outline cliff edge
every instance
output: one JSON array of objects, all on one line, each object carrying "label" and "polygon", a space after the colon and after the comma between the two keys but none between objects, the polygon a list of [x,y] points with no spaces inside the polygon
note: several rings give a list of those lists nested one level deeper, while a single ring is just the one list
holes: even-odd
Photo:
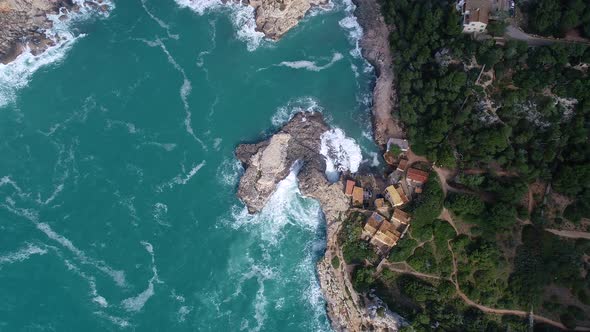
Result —
[{"label": "cliff edge", "polygon": [[380,316],[375,314],[375,308],[370,299],[362,298],[355,292],[349,279],[349,275],[345,263],[335,268],[331,263],[333,257],[339,257],[340,262],[345,262],[337,240],[337,236],[342,222],[350,208],[350,197],[345,195],[342,181],[330,183],[325,176],[326,164],[324,157],[320,152],[322,134],[329,130],[320,113],[298,113],[281,129],[269,138],[259,143],[238,145],[235,156],[244,164],[245,171],[238,186],[238,196],[247,206],[250,213],[259,212],[271,196],[279,182],[287,177],[291,171],[298,171],[297,177],[301,194],[318,200],[324,213],[327,225],[327,247],[323,258],[318,262],[317,269],[318,277],[322,291],[327,303],[327,312],[335,331],[397,331],[398,321],[391,315]]},{"label": "cliff edge", "polygon": [[298,24],[298,23],[312,7],[327,4],[330,0],[250,0],[249,3],[255,10],[255,17],[257,30],[263,32],[268,39],[278,40],[287,32]]}]

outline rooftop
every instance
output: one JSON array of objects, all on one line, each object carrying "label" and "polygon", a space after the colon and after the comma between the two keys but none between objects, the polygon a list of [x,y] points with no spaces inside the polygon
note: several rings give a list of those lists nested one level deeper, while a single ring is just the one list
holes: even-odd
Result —
[{"label": "rooftop", "polygon": [[469,12],[469,18],[465,22],[465,24],[469,24],[471,22],[479,22],[487,24],[489,20],[489,14],[492,5],[490,0],[465,0],[464,13]]},{"label": "rooftop", "polygon": [[348,196],[352,196],[353,192],[353,189],[355,185],[355,181],[351,180],[347,180],[346,182],[345,193]]},{"label": "rooftop", "polygon": [[364,192],[363,188],[356,186],[354,186],[352,193],[352,199],[353,205],[362,205],[364,201]]},{"label": "rooftop", "polygon": [[428,180],[429,174],[426,172],[418,169],[412,168],[410,168],[407,173],[407,174],[406,178],[412,181],[420,183],[424,183]]}]

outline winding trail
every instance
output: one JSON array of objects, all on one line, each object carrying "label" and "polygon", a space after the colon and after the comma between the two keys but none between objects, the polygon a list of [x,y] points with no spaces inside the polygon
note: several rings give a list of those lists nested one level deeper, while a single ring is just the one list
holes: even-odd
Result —
[{"label": "winding trail", "polygon": [[[453,271],[451,275],[451,281],[455,286],[457,293],[462,300],[469,305],[477,308],[486,313],[502,315],[513,315],[525,318],[530,318],[532,315],[533,321],[543,323],[565,330],[569,330],[561,323],[542,316],[537,315],[531,312],[527,312],[519,310],[503,309],[492,308],[477,303],[470,299],[461,291],[457,278],[458,269],[457,264],[456,257],[452,248],[449,240],[447,244],[452,256],[453,267]],[[580,327],[576,327],[574,331],[590,331],[590,328]]]},{"label": "winding trail", "polygon": [[545,231],[549,232],[561,237],[565,237],[575,239],[586,239],[590,240],[590,232],[576,231],[561,230],[553,229],[545,229]]}]

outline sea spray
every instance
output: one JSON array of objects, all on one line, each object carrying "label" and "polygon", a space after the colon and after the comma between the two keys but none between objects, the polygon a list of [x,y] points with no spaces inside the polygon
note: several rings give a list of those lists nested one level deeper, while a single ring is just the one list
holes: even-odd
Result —
[{"label": "sea spray", "polygon": [[[309,97],[302,97],[290,101],[285,105],[278,108],[271,118],[272,125],[277,128],[285,124],[291,120],[297,113],[306,112],[323,112],[323,108],[319,104],[315,98]],[[327,114],[325,117],[329,123],[329,117]]]},{"label": "sea spray", "polygon": [[[252,331],[281,329],[267,320],[270,316],[283,315],[295,309],[293,305],[298,305],[299,312],[302,308],[310,315],[300,321],[302,330],[329,331],[329,325],[325,315],[325,303],[315,273],[315,264],[325,248],[325,233],[319,202],[301,196],[298,186],[297,174],[302,166],[302,162],[296,162],[291,168],[289,175],[277,184],[277,188],[259,214],[248,214],[247,210],[236,206],[229,222],[224,223],[240,232],[246,232],[248,239],[233,250],[228,263],[229,286],[225,284],[224,288],[234,288],[233,292],[226,298],[218,302],[220,311],[237,305],[246,297],[254,296],[250,306],[251,317],[241,317],[240,328]],[[303,287],[302,291],[277,297],[283,288],[295,286]],[[293,245],[302,241],[306,242],[303,248]]]},{"label": "sea spray", "polygon": [[207,12],[212,11],[226,11],[230,16],[232,23],[236,30],[236,34],[237,38],[245,42],[249,51],[254,51],[261,45],[264,39],[264,33],[256,31],[256,24],[254,14],[254,8],[243,4],[239,2],[229,1],[225,2],[221,0],[175,0],[180,7],[188,7],[199,15],[202,15]]},{"label": "sea spray", "polygon": [[[49,47],[43,52],[37,55],[33,54],[27,45],[23,52],[14,60],[7,64],[0,64],[0,108],[1,108],[15,101],[17,91],[27,86],[33,74],[39,69],[46,66],[60,62],[78,39],[84,37],[84,34],[75,33],[73,27],[78,23],[89,19],[94,16],[100,16],[107,17],[110,11],[114,8],[114,4],[108,1],[104,1],[100,4],[91,1],[73,0],[74,5],[78,6],[79,10],[75,12],[62,9],[59,14],[47,15],[47,17],[51,22],[52,28],[45,30],[45,36],[55,44]],[[97,8],[100,6],[106,6],[107,10],[103,11]],[[62,15],[67,15],[67,19],[61,19]],[[85,4],[86,1],[92,4]]]},{"label": "sea spray", "polygon": [[352,173],[356,173],[362,161],[362,154],[359,146],[354,139],[347,137],[342,129],[334,128],[323,133],[321,137],[321,144],[320,153],[325,157],[326,163],[326,175],[329,181],[336,182],[339,178],[341,172],[345,171],[349,171]]}]

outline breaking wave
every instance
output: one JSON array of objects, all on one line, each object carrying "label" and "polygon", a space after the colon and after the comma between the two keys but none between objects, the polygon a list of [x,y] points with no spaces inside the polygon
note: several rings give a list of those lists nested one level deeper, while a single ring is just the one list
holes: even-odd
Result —
[{"label": "breaking wave", "polygon": [[256,31],[256,26],[254,14],[254,8],[250,6],[244,5],[240,2],[229,1],[225,2],[221,0],[175,0],[180,7],[188,7],[199,15],[202,15],[206,12],[217,10],[227,11],[236,30],[236,35],[238,39],[245,42],[249,51],[254,51],[260,46],[264,39],[264,33]]},{"label": "breaking wave", "polygon": [[[296,161],[287,177],[278,183],[276,189],[260,213],[250,215],[245,208],[234,207],[231,218],[224,224],[241,232],[246,232],[248,240],[239,244],[228,262],[229,285],[221,288],[234,290],[223,300],[216,294],[217,312],[227,309],[231,316],[231,308],[247,298],[252,298],[248,305],[251,315],[236,317],[241,324],[234,329],[255,331],[266,330],[276,330],[276,322],[270,319],[277,314],[282,315],[295,308],[305,308],[304,330],[317,331],[330,331],[325,312],[325,305],[315,273],[315,263],[325,247],[324,231],[322,231],[323,219],[318,202],[301,196],[298,186],[297,175],[302,164]],[[284,294],[285,287],[299,287],[303,292]],[[294,261],[285,263],[286,259]]]},{"label": "breaking wave", "polygon": [[342,129],[336,128],[327,131],[322,134],[320,152],[326,159],[326,177],[332,182],[336,182],[339,178],[341,172],[345,171],[349,171],[352,173],[356,173],[362,161],[362,153],[360,148],[354,139],[347,137]]},{"label": "breaking wave", "polygon": [[347,31],[350,42],[354,45],[354,49],[349,52],[354,57],[361,58],[361,52],[360,41],[363,35],[363,30],[354,14],[356,7],[352,1],[353,0],[344,0],[345,11],[347,15],[346,17],[339,21],[340,27]]},{"label": "breaking wave", "polygon": [[[61,14],[49,15],[47,16],[52,22],[53,27],[45,31],[46,37],[52,40],[54,44],[38,55],[34,55],[28,47],[13,61],[5,65],[0,63],[0,107],[6,106],[16,100],[16,92],[21,89],[27,86],[32,75],[39,69],[51,64],[59,63],[78,39],[84,37],[84,34],[76,34],[73,29],[74,25],[81,21],[87,20],[96,15],[108,16],[109,11],[114,8],[114,4],[107,1],[102,1],[101,3],[85,0],[75,0],[72,2],[80,8],[78,12],[72,12],[62,9]],[[105,5],[108,10],[104,12],[97,7]],[[68,19],[63,20],[59,18],[63,15],[67,15]]]},{"label": "breaking wave", "polygon": [[287,105],[279,107],[276,111],[274,115],[272,116],[271,121],[274,127],[279,127],[283,125],[289,121],[293,118],[295,114],[302,112],[322,112],[323,109],[314,98],[308,97],[302,97],[288,102]]},{"label": "breaking wave", "polygon": [[288,225],[295,225],[310,230],[316,229],[319,223],[321,210],[318,202],[313,200],[302,197],[298,185],[297,175],[301,167],[301,163],[297,162],[292,166],[291,171],[287,177],[278,183],[274,192],[266,203],[261,212],[256,214],[249,214],[246,208],[240,208],[234,207],[232,213],[232,217],[235,221],[231,223],[234,228],[245,227],[257,227],[264,226],[260,231],[260,237],[265,241],[274,244],[279,243],[283,234],[282,229]]}]

